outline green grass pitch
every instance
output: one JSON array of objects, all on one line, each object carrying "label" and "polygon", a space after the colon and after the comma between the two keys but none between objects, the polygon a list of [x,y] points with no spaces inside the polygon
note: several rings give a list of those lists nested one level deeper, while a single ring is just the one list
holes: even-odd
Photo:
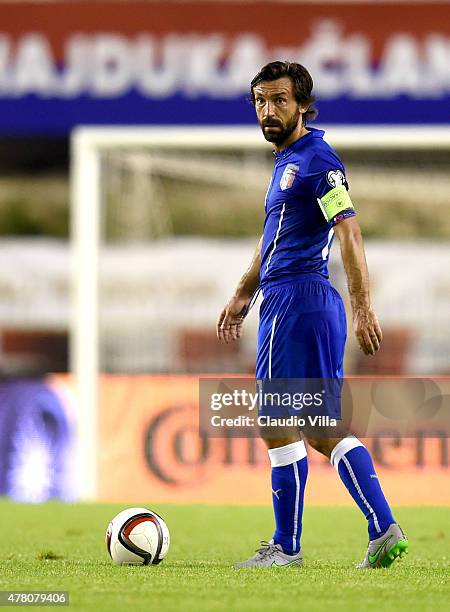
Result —
[{"label": "green grass pitch", "polygon": [[306,508],[302,545],[305,556],[305,567],[280,570],[233,570],[232,562],[246,558],[256,547],[261,539],[270,539],[273,523],[271,508],[258,506],[187,506],[142,504],[151,507],[165,518],[171,531],[172,541],[168,556],[161,565],[153,567],[115,567],[109,559],[104,542],[104,534],[110,519],[125,506],[105,504],[64,504],[24,505],[3,501],[0,505],[0,523],[2,527],[0,590],[69,590],[71,610],[143,610],[172,611],[241,610],[245,611],[340,610],[449,610],[450,606],[450,508],[400,508],[394,513],[410,537],[410,554],[387,570],[361,571],[354,569],[354,564],[364,556],[366,545],[365,521],[354,508]]}]

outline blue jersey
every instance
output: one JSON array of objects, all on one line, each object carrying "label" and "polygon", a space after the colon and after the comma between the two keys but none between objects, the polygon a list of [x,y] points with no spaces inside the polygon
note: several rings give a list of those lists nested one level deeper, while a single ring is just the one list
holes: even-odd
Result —
[{"label": "blue jersey", "polygon": [[334,232],[333,226],[342,219],[356,215],[349,196],[344,165],[334,150],[323,139],[324,131],[308,127],[309,132],[291,145],[275,155],[276,159],[271,181],[267,192],[265,206],[266,215],[265,219],[260,271],[260,284],[262,288],[269,283],[278,281],[283,282],[311,275],[328,279],[328,258]]}]

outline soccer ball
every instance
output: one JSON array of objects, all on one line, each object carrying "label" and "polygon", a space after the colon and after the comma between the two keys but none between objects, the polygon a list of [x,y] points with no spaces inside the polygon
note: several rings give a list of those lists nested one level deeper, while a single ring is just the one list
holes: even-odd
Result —
[{"label": "soccer ball", "polygon": [[145,508],[129,508],[119,513],[110,523],[106,532],[106,545],[113,562],[117,565],[155,565],[161,562],[167,554],[170,542],[170,536],[168,528],[164,520],[156,513]]}]

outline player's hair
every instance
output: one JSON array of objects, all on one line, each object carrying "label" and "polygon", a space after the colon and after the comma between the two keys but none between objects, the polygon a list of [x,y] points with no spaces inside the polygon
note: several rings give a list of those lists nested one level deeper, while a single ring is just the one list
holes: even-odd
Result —
[{"label": "player's hair", "polygon": [[294,93],[296,100],[299,104],[308,104],[308,110],[302,116],[304,124],[315,119],[318,115],[318,111],[314,107],[315,98],[312,94],[313,84],[313,80],[307,69],[302,65],[298,63],[285,61],[276,61],[266,64],[251,81],[250,101],[255,105],[254,87],[264,81],[272,81],[284,77],[289,77],[293,84]]}]

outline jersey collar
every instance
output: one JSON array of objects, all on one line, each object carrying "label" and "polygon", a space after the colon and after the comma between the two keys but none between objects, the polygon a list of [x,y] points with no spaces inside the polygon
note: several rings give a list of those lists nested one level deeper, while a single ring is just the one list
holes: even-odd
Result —
[{"label": "jersey collar", "polygon": [[309,132],[278,153],[274,151],[272,152],[277,162],[278,161],[286,158],[295,151],[299,151],[301,149],[313,138],[323,138],[325,131],[314,128],[308,127]]}]

